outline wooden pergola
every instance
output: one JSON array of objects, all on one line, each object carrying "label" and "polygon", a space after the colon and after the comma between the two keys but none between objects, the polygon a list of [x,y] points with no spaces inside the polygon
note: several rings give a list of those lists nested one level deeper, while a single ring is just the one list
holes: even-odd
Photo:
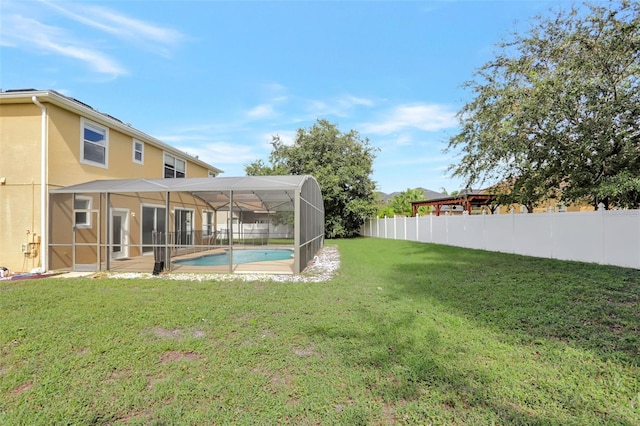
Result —
[{"label": "wooden pergola", "polygon": [[419,208],[425,206],[432,206],[435,208],[436,216],[440,215],[443,206],[452,206],[459,205],[470,214],[473,206],[487,206],[493,215],[498,205],[492,203],[496,200],[496,196],[491,194],[470,192],[453,196],[421,201],[416,201],[412,202],[412,216],[416,216]]}]

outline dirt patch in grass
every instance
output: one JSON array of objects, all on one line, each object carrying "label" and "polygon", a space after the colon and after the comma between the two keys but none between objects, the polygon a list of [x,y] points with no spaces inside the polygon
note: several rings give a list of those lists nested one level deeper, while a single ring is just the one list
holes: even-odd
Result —
[{"label": "dirt patch in grass", "polygon": [[278,371],[274,371],[260,367],[256,367],[251,372],[262,375],[268,378],[268,387],[273,395],[283,392],[291,392],[294,386],[295,378],[291,373],[286,370]]},{"label": "dirt patch in grass", "polygon": [[161,364],[166,364],[171,362],[188,361],[194,361],[199,359],[200,355],[194,352],[172,351],[167,351],[163,356],[161,360]]},{"label": "dirt patch in grass", "polygon": [[300,349],[296,349],[293,351],[295,355],[303,357],[315,355],[315,345],[312,345],[305,348]]},{"label": "dirt patch in grass", "polygon": [[156,328],[153,333],[157,337],[166,339],[175,338],[180,339],[184,337],[184,333],[183,330],[179,329],[168,330],[163,328]]},{"label": "dirt patch in grass", "polygon": [[31,382],[27,382],[11,391],[11,394],[16,395],[20,395],[28,391],[32,388],[33,384],[33,382],[29,381]]},{"label": "dirt patch in grass", "polygon": [[277,338],[277,334],[273,331],[269,329],[263,329],[261,334],[261,338],[265,339],[266,338],[272,339]]},{"label": "dirt patch in grass", "polygon": [[177,328],[171,330],[159,327],[152,330],[151,333],[155,336],[162,339],[182,339],[186,337],[202,338],[206,337],[206,333],[201,330],[196,330],[189,332],[185,332],[185,330]]},{"label": "dirt patch in grass", "polygon": [[133,371],[130,369],[124,369],[122,370],[115,370],[111,372],[108,377],[104,379],[100,382],[102,385],[107,384],[111,384],[116,382],[129,381],[133,375]]}]

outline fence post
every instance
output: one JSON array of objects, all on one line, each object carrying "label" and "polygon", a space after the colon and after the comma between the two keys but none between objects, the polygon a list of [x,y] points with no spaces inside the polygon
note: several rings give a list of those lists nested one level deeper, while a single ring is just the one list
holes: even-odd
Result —
[{"label": "fence post", "polygon": [[511,207],[510,213],[511,213],[512,224],[512,228],[511,235],[512,236],[511,241],[511,253],[515,253],[515,208]]},{"label": "fence post", "polygon": [[407,240],[407,218],[408,217],[404,216],[403,223],[403,227],[404,227],[403,231],[404,235],[403,239],[406,240]]},{"label": "fence post", "polygon": [[549,206],[547,209],[546,215],[547,215],[549,219],[548,228],[550,244],[549,249],[549,258],[553,259],[554,257],[553,250],[554,244],[553,223],[554,206]]},{"label": "fence post", "polygon": [[448,246],[449,242],[449,212],[446,212],[445,217],[445,237],[446,235],[445,241]]},{"label": "fence post", "polygon": [[394,240],[397,239],[397,217],[394,213],[393,222],[393,238]]},{"label": "fence post", "polygon": [[600,264],[604,264],[606,257],[605,234],[605,222],[604,224],[605,216],[605,207],[603,203],[598,203],[598,211],[600,214],[600,220],[601,234],[600,232],[601,240],[601,257]]},{"label": "fence post", "polygon": [[429,228],[429,242],[432,243],[433,243],[433,212],[430,212],[429,215],[430,219]]},{"label": "fence post", "polygon": [[483,208],[481,215],[482,213],[482,226],[483,244],[482,246],[484,251],[487,249],[487,244],[488,234],[486,226],[486,212]]},{"label": "fence post", "polygon": [[386,240],[387,236],[387,218],[385,215],[384,222],[384,237]]}]

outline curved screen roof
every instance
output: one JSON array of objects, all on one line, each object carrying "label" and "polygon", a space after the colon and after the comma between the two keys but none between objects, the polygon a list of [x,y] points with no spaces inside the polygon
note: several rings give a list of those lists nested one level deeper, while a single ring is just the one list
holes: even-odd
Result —
[{"label": "curved screen roof", "polygon": [[133,193],[156,192],[187,192],[192,193],[210,204],[214,208],[228,207],[230,198],[233,192],[233,206],[242,210],[278,210],[282,211],[284,206],[291,206],[285,210],[293,209],[293,200],[295,196],[295,191],[301,189],[304,182],[310,179],[316,179],[309,175],[289,175],[285,176],[259,176],[200,178],[136,179],[114,180],[97,180],[49,191],[53,194],[92,193]]}]

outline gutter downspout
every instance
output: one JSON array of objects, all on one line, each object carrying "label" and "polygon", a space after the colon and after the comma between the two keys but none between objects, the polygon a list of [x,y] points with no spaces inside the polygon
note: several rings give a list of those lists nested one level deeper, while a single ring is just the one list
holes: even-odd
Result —
[{"label": "gutter downspout", "polygon": [[47,110],[45,106],[39,102],[36,96],[32,96],[32,100],[35,105],[41,108],[42,113],[41,116],[41,168],[40,172],[41,176],[40,182],[41,186],[40,200],[41,206],[40,231],[41,243],[40,247],[41,263],[42,272],[46,272],[48,269],[47,257],[48,253],[48,232],[46,227],[47,219],[47,178],[46,174],[47,170],[46,166],[47,152]]}]

